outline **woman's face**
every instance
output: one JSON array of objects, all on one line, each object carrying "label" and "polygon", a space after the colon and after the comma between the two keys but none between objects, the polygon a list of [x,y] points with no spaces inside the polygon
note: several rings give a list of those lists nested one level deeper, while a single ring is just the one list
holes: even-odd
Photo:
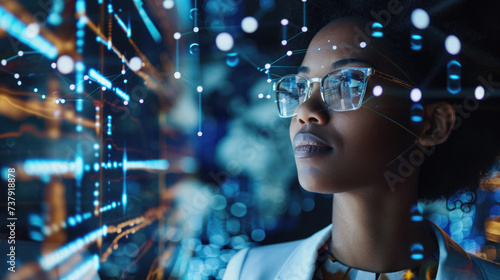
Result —
[{"label": "woman's face", "polygon": [[[296,116],[292,118],[290,125],[290,137],[293,145],[299,181],[302,187],[309,191],[323,193],[337,193],[369,186],[388,186],[384,174],[387,170],[396,174],[400,161],[395,159],[415,142],[416,137],[399,125],[401,125],[415,133],[419,130],[418,124],[411,123],[409,93],[404,97],[397,97],[390,94],[396,90],[401,91],[405,88],[373,75],[369,80],[362,107],[357,110],[342,112],[328,110],[320,94],[320,83],[314,83],[311,97],[300,105]],[[385,40],[381,38],[372,38],[368,35],[360,35],[365,26],[348,20],[331,24],[321,30],[313,39],[298,74],[310,78],[321,78],[338,67],[370,67],[404,80],[403,76],[385,55],[388,51],[377,40]],[[372,90],[375,85],[381,85],[384,90],[380,97],[373,97]],[[366,48],[359,47],[364,38],[368,38]]]}]

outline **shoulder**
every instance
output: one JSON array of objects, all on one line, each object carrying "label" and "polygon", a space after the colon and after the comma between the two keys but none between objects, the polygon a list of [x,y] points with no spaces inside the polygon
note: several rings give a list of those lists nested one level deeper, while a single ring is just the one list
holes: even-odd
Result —
[{"label": "shoulder", "polygon": [[230,261],[226,269],[223,280],[229,280],[239,279],[252,280],[281,279],[310,279],[314,271],[317,255],[317,251],[330,235],[331,229],[331,225],[302,240],[251,248],[241,249]]},{"label": "shoulder", "polygon": [[475,265],[478,271],[482,274],[484,280],[485,279],[498,279],[498,278],[500,274],[500,264],[483,259],[473,255],[470,255],[471,259]]},{"label": "shoulder", "polygon": [[246,279],[274,279],[288,258],[303,240],[276,244],[252,248],[246,248],[241,250],[232,257],[227,267],[223,279],[226,280],[240,279],[243,274]]}]

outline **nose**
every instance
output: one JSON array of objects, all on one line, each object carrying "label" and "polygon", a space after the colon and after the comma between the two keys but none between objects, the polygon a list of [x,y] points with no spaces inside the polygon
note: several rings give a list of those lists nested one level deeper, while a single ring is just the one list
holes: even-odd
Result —
[{"label": "nose", "polygon": [[327,106],[324,102],[321,96],[319,83],[313,83],[311,88],[312,92],[310,94],[309,98],[299,105],[297,109],[297,115],[296,119],[300,125],[308,124],[315,124],[322,125],[327,123],[329,118],[329,114]]}]

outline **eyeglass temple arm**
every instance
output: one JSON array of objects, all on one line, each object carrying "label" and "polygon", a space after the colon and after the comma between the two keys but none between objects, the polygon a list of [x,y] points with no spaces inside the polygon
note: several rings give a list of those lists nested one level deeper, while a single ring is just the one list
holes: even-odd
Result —
[{"label": "eyeglass temple arm", "polygon": [[406,88],[411,89],[415,87],[397,78],[379,71],[375,70],[373,74],[384,79],[395,83]]}]

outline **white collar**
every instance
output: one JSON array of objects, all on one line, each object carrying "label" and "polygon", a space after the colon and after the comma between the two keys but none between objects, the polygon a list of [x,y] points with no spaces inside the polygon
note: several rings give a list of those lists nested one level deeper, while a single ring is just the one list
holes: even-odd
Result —
[{"label": "white collar", "polygon": [[[473,262],[468,254],[443,231],[436,225],[432,222],[426,219],[425,221],[429,224],[433,230],[437,240],[439,248],[439,262],[438,271],[436,279],[480,279],[480,275],[476,270]],[[329,238],[331,234],[332,226],[331,224],[308,238],[303,240],[295,249],[285,262],[277,276],[276,280],[312,279],[314,273],[318,250]]]}]

